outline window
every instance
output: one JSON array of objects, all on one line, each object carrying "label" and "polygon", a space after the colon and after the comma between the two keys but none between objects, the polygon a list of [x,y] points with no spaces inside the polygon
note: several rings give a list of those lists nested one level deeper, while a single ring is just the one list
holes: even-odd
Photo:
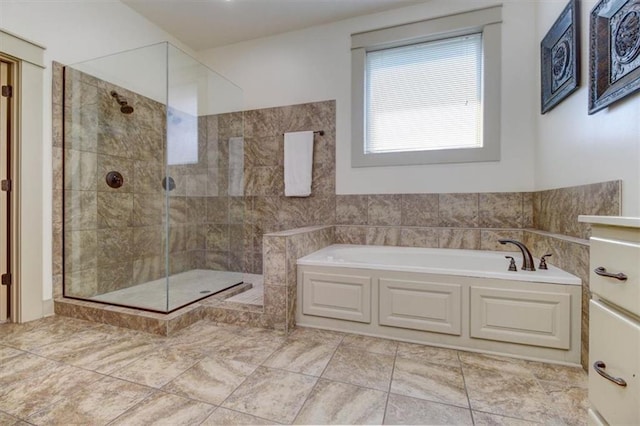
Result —
[{"label": "window", "polygon": [[499,160],[500,80],[500,43],[499,32],[500,6],[488,9],[352,35],[353,80],[352,139],[352,163],[353,167],[463,162]]}]

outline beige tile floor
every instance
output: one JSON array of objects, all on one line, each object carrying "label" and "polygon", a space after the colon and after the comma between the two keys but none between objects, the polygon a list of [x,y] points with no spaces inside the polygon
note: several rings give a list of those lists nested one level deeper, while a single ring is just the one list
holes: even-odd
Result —
[{"label": "beige tile floor", "polygon": [[114,327],[61,317],[53,317],[22,325],[0,325],[0,425],[24,424],[45,425],[123,425],[338,424],[475,424],[480,425],[585,424],[587,403],[586,374],[582,369],[565,367],[332,332],[299,328],[286,337],[275,331],[222,325],[201,321],[171,337],[160,337]]}]

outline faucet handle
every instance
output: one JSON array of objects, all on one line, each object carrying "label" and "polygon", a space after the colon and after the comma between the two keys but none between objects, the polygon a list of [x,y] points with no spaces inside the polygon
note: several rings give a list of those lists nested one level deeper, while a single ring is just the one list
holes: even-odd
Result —
[{"label": "faucet handle", "polygon": [[550,257],[553,255],[550,253],[548,254],[546,254],[541,257],[540,262],[538,269],[548,270],[546,269],[548,269],[545,257]]},{"label": "faucet handle", "polygon": [[516,263],[514,258],[511,256],[505,256],[505,258],[510,259],[510,263],[508,269],[510,271],[517,271]]}]

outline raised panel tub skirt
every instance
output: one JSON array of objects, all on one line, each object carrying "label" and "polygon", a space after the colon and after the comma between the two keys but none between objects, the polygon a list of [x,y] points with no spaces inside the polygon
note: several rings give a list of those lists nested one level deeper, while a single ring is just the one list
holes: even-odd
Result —
[{"label": "raised panel tub skirt", "polygon": [[512,252],[346,245],[332,245],[299,259],[296,321],[299,325],[351,332],[431,345],[569,364],[580,364],[581,282],[579,278],[551,265],[548,270],[508,272],[509,263],[504,255],[514,256],[518,264],[522,261]]}]

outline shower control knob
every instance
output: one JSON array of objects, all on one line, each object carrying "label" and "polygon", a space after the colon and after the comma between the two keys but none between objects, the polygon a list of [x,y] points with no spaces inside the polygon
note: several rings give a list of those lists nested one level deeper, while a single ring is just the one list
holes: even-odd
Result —
[{"label": "shower control knob", "polygon": [[122,174],[116,171],[112,171],[106,174],[106,182],[108,186],[115,189],[119,188],[123,185],[124,181]]},{"label": "shower control knob", "polygon": [[171,177],[169,176],[162,179],[162,186],[164,190],[171,191],[175,189],[176,187],[175,180]]}]

